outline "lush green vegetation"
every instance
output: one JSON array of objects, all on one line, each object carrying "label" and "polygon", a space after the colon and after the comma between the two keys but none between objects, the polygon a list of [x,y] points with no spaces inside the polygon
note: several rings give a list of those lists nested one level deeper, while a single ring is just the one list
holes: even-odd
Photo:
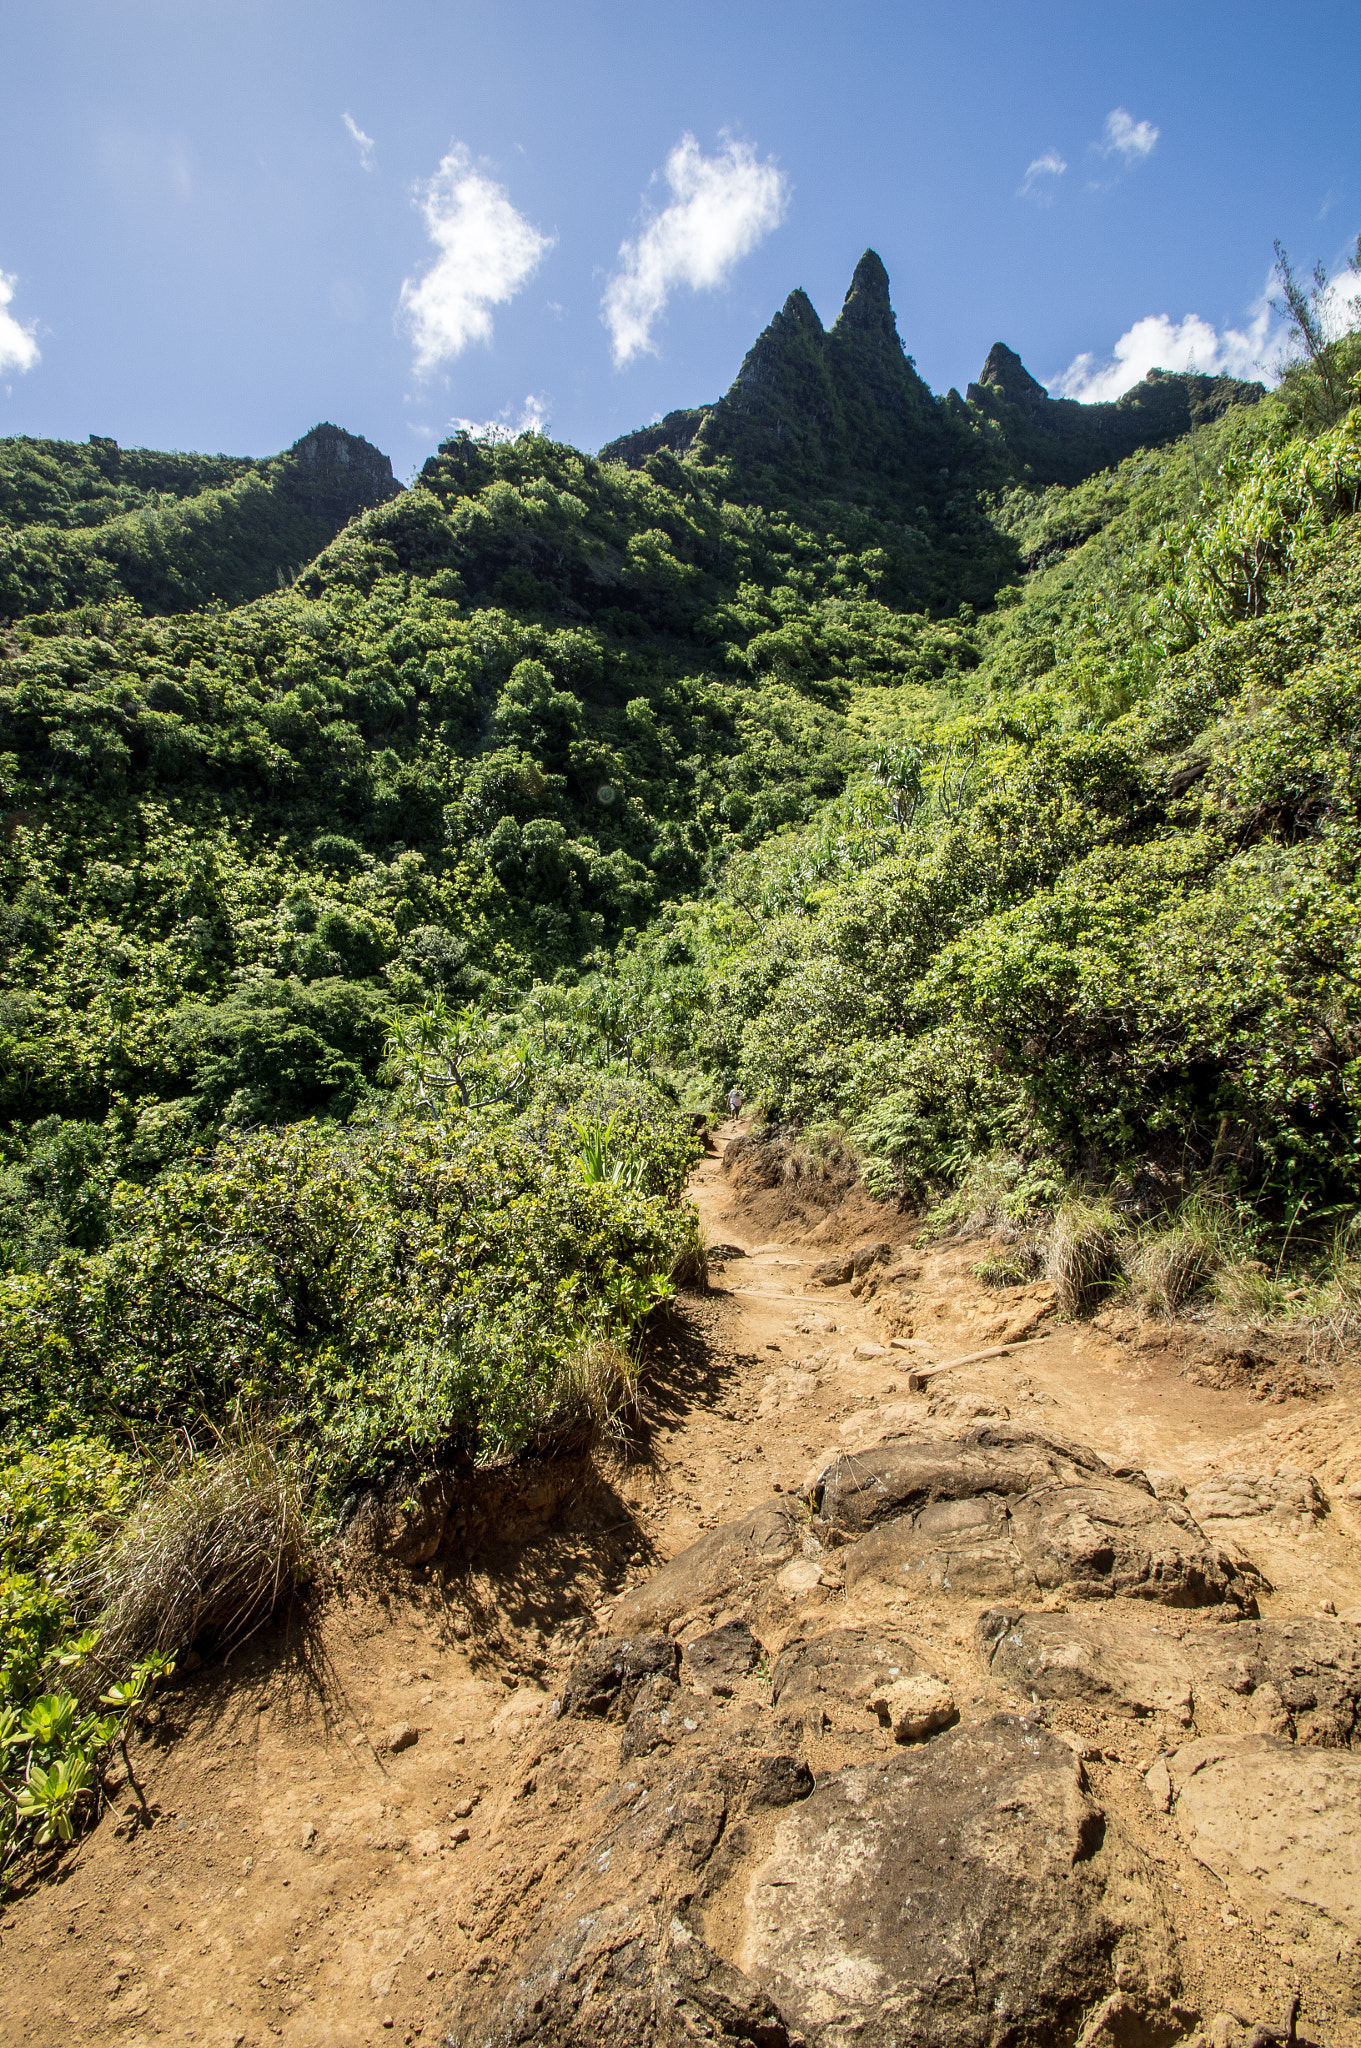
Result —
[{"label": "lush green vegetation", "polygon": [[86,445],[19,438],[0,442],[0,619],[129,597],[150,613],[178,612],[216,603],[236,604],[286,583],[356,512],[396,491],[389,461],[365,441],[324,424],[271,461],[122,449],[108,437],[92,436]]},{"label": "lush green vegetation", "polygon": [[1165,1306],[1209,1266],[1211,1230],[1192,1207],[1153,1265],[1100,1222],[1152,1179],[1162,1202],[1216,1188],[1281,1250],[1354,1215],[1359,1158],[1357,632],[1361,603],[1361,445],[1350,340],[1291,370],[1276,395],[1207,378],[1156,378],[1113,408],[1059,407],[999,347],[968,398],[933,399],[900,349],[878,259],[866,259],[830,332],[796,294],[717,406],[670,418],[594,458],[544,440],[446,443],[411,488],[345,520],[331,463],[293,451],[273,466],[6,443],[0,470],[9,617],[0,664],[0,1258],[4,1697],[26,1702],[107,1586],[118,1529],[163,1527],[145,1503],[193,1501],[167,1461],[285,1443],[300,1510],[330,1525],[356,1490],[401,1473],[561,1443],[628,1401],[646,1320],[702,1261],[682,1192],[692,1124],[735,1078],[772,1118],[848,1132],[874,1189],[914,1201],[988,1185],[1017,1213],[1059,1206],[1098,1269],[1127,1265]]},{"label": "lush green vegetation", "polygon": [[[1353,1201],[1358,1167],[1356,879],[1358,850],[1355,641],[1361,606],[1361,416],[1353,412],[1315,441],[1298,438],[1275,407],[1229,422],[1193,456],[1204,481],[1190,518],[1176,517],[1192,451],[1141,459],[1073,494],[1077,518],[1102,515],[1098,531],[989,619],[978,707],[926,729],[906,724],[813,830],[777,840],[746,862],[715,900],[685,912],[687,942],[709,970],[709,1058],[738,1069],[776,1115],[849,1120],[879,1185],[915,1192],[957,1181],[975,1157],[1004,1147],[1046,1167],[1051,1185],[1078,1174],[1113,1176],[1154,1158],[1183,1178],[1218,1173],[1286,1212]],[[1054,492],[1010,516],[1051,523]]]}]

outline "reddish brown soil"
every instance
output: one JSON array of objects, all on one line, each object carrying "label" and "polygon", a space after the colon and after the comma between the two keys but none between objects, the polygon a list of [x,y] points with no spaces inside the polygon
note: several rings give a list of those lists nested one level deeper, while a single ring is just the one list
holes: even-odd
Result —
[{"label": "reddish brown soil", "polygon": [[[1297,1467],[1317,1476],[1331,1512],[1306,1528],[1267,1520],[1230,1532],[1272,1582],[1265,1613],[1335,1612],[1361,1622],[1361,1408],[1355,1367],[1338,1363],[1331,1387],[1262,1341],[1196,1327],[1062,1325],[1042,1284],[992,1293],[973,1276],[982,1240],[916,1250],[914,1222],[834,1186],[732,1190],[715,1152],[698,1169],[692,1190],[710,1239],[745,1251],[716,1267],[712,1291],[688,1297],[656,1356],[635,1438],[600,1460],[600,1483],[553,1532],[518,1546],[402,1573],[338,1552],[312,1600],[228,1667],[208,1667],[177,1684],[137,1760],[159,1818],[150,1831],[127,1826],[125,1794],[50,1881],[9,1902],[0,1922],[0,2041],[36,2048],[104,2040],[139,2048],[161,2041],[221,2048],[353,2048],[388,2040],[436,2042],[458,2015],[467,1977],[507,1969],[523,1914],[576,1837],[574,1817],[618,1771],[618,1731],[599,1723],[553,1722],[550,1710],[580,1640],[607,1623],[612,1600],[708,1528],[800,1483],[827,1449],[856,1450],[923,1419],[1001,1411],[1191,1487],[1210,1473]],[[1150,1738],[1129,1723],[1086,1734],[1096,1795],[1134,1828],[1178,1890],[1194,1990],[1207,2014],[1236,1997],[1271,2012],[1293,1980],[1290,1955],[1238,1920],[1141,1791]],[[943,1613],[913,1613],[912,1629],[962,1697],[989,1697],[957,1624]],[[895,1249],[859,1293],[810,1281],[828,1249],[882,1238]],[[908,1372],[1023,1337],[1010,1352],[952,1370],[911,1394]],[[385,1738],[402,1724],[418,1739],[394,1753]]]}]

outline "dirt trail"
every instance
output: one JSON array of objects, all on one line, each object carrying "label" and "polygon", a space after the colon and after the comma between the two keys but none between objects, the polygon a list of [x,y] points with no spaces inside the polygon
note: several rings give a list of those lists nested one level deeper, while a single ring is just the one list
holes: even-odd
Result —
[{"label": "dirt trail", "polygon": [[[992,1292],[974,1276],[979,1242],[915,1250],[912,1224],[853,1195],[827,1214],[767,1192],[736,1193],[717,1149],[698,1168],[691,1188],[711,1244],[728,1247],[708,1294],[689,1296],[657,1358],[636,1440],[603,1466],[598,1490],[550,1533],[517,1547],[407,1572],[347,1565],[305,1612],[224,1669],[204,1669],[177,1686],[141,1762],[157,1826],[129,1828],[125,1794],[49,1885],[11,1902],[0,1924],[0,2042],[34,2048],[105,2039],[139,2048],[161,2041],[229,2048],[361,2048],[361,2044],[443,2040],[478,1979],[502,1972],[521,1917],[581,1836],[576,1817],[618,1776],[618,1732],[597,1722],[554,1723],[552,1706],[579,1645],[607,1624],[616,1599],[709,1528],[801,1484],[818,1460],[915,1427],[1002,1413],[1156,1474],[1160,1494],[1240,1471],[1262,1481],[1248,1515],[1241,1485],[1224,1524],[1272,1582],[1263,1612],[1361,1614],[1361,1407],[1354,1373],[1310,1399],[1253,1400],[1250,1385],[1203,1385],[1186,1376],[1186,1341],[1154,1327],[1130,1335],[1056,1323],[1043,1285]],[[1206,1896],[1201,1961],[1207,1979],[1278,1989],[1278,1964]],[[963,1699],[989,1697],[954,1623],[916,1613],[912,1622]],[[1103,1799],[1132,1799],[1148,1741],[1136,1731],[1108,1751]],[[888,1247],[856,1285],[814,1283],[816,1266],[876,1237]],[[1015,1347],[909,1390],[909,1373],[1010,1340]],[[1314,1512],[1291,1472],[1316,1476],[1331,1506]],[[782,1213],[797,1224],[762,1233]]]}]

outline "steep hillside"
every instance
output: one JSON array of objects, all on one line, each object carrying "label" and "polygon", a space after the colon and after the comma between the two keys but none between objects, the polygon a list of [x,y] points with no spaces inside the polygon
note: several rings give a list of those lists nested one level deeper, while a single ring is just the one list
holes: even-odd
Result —
[{"label": "steep hillside", "polygon": [[698,465],[726,459],[734,497],[801,507],[815,520],[845,524],[853,507],[871,515],[879,544],[892,561],[892,588],[901,601],[953,608],[958,602],[985,603],[1017,572],[1017,556],[992,515],[993,496],[1010,486],[1073,485],[1120,462],[1141,448],[1160,446],[1264,396],[1261,384],[1156,371],[1116,403],[1088,405],[1052,400],[1012,351],[998,342],[964,402],[954,390],[938,400],[920,377],[899,336],[883,263],[871,250],[859,262],[838,319],[825,331],[807,295],[796,289],[750,351],[728,393],[711,406],[669,414],[657,425],[622,437],[601,449],[601,459],[637,465],[664,448]]},{"label": "steep hillside", "polygon": [[238,605],[290,579],[349,519],[397,492],[389,460],[361,438],[321,424],[275,459],[259,460],[124,450],[107,437],[92,436],[88,445],[21,439],[0,443],[0,615],[12,618],[128,596],[145,612],[163,614],[199,609],[212,602]]},{"label": "steep hillside", "polygon": [[[1355,1330],[1361,1079],[1356,630],[1361,611],[1361,413],[1299,372],[1280,395],[1209,379],[1156,376],[1113,407],[1053,402],[1000,347],[968,399],[932,397],[902,348],[879,259],[866,255],[830,331],[795,293],[720,402],[590,456],[532,435],[499,447],[456,436],[398,493],[385,457],[328,427],[266,465],[10,443],[0,695],[3,915],[0,925],[0,1541],[0,1711],[103,1660],[155,1684],[159,1652],[251,1627],[376,1488],[399,1519],[451,1498],[469,1472],[538,1454],[559,1461],[631,1411],[655,1318],[706,1266],[685,1184],[700,1122],[736,1082],[775,1125],[761,1170],[889,1202],[918,1229],[996,1228],[978,1285],[1024,1289],[1047,1264],[1054,1302],[1075,1319],[1116,1298],[1152,1314],[1282,1321],[1311,1361],[1345,1352]],[[40,1823],[14,1795],[0,1857],[27,1854]],[[55,1779],[50,1799],[78,1817],[89,1780]]]}]

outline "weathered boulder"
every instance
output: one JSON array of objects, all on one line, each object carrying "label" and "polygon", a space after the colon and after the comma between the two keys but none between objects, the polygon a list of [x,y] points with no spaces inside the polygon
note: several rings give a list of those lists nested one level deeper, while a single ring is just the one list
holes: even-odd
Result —
[{"label": "weathered boulder", "polygon": [[1072,1483],[1084,1477],[1107,1478],[1110,1469],[1089,1450],[1067,1445],[1004,1422],[988,1422],[957,1435],[897,1439],[851,1456],[839,1455],[819,1473],[811,1489],[811,1505],[824,1521],[851,1536],[940,1502],[970,1499],[981,1495],[1020,1496],[1043,1484]]},{"label": "weathered boulder", "polygon": [[1187,1506],[1199,1521],[1265,1519],[1291,1526],[1308,1528],[1328,1514],[1328,1503],[1313,1475],[1295,1467],[1280,1465],[1270,1472],[1231,1471],[1209,1477],[1186,1494]]},{"label": "weathered boulder", "polygon": [[894,1679],[873,1689],[868,1704],[884,1728],[900,1743],[919,1742],[953,1724],[959,1717],[954,1695],[944,1682],[929,1672]]},{"label": "weathered boulder", "polygon": [[1309,1616],[1242,1623],[1228,1629],[1206,1628],[1187,1631],[1181,1646],[1192,1673],[1198,1704],[1197,1720],[1205,1726],[1200,1704],[1214,1707],[1220,1723],[1230,1719],[1230,1708],[1236,1704],[1262,1731],[1287,1736],[1311,1748],[1357,1747],[1361,1742],[1361,1630],[1344,1622]]},{"label": "weathered boulder", "polygon": [[[1033,1722],[1006,1715],[836,1773],[816,1786],[798,1758],[763,1748],[755,1709],[719,1708],[695,1749],[629,1763],[629,1775],[590,1809],[594,1825],[528,1912],[509,1981],[468,1984],[451,2040],[459,2048],[675,2048],[698,2041],[770,2048],[977,2048],[1075,2041],[1090,2020],[1101,2048],[1178,2039],[1191,2017],[1170,2004],[1178,1989],[1173,1939],[1159,1907],[1156,1873],[1103,1822],[1071,1750]],[[1142,2014],[1163,2017],[1151,2032],[1131,2033],[1124,2022]]]},{"label": "weathered boulder", "polygon": [[562,1711],[565,1715],[627,1715],[643,1682],[653,1676],[674,1679],[679,1657],[678,1647],[666,1634],[644,1632],[632,1638],[605,1635],[590,1645],[574,1661],[563,1696]]},{"label": "weathered boulder", "polygon": [[1255,1589],[1236,1562],[1210,1544],[1182,1510],[1132,1486],[1117,1483],[1045,1487],[1010,1501],[993,1493],[937,1503],[875,1530],[845,1554],[847,1587],[866,1577],[959,1595],[1034,1598],[1062,1587],[1072,1598],[1104,1598],[1120,1595],[1182,1608],[1230,1603],[1248,1612],[1255,1608]]},{"label": "weathered boulder", "polygon": [[651,1580],[619,1602],[612,1619],[623,1634],[664,1627],[704,1610],[714,1611],[721,1605],[737,1606],[801,1550],[801,1519],[796,1502],[782,1497],[765,1502],[740,1519],[711,1530],[669,1562]]},{"label": "weathered boulder", "polygon": [[691,1682],[699,1688],[718,1695],[730,1695],[737,1681],[747,1676],[758,1667],[764,1654],[762,1646],[745,1622],[736,1619],[715,1630],[695,1637],[685,1645],[685,1662]]},{"label": "weathered boulder", "polygon": [[821,1524],[861,1538],[844,1556],[847,1588],[866,1578],[969,1596],[1030,1598],[1061,1587],[1077,1598],[1133,1597],[1181,1608],[1229,1603],[1251,1611],[1256,1599],[1246,1571],[1211,1543],[1179,1502],[1158,1500],[1142,1473],[1112,1472],[1093,1454],[1004,1423],[987,1423],[954,1438],[904,1440],[833,1461],[813,1485],[812,1499]]},{"label": "weathered boulder", "polygon": [[768,1854],[749,1879],[735,1961],[770,1995],[786,2027],[816,2044],[933,2044],[933,2048],[988,2048],[998,2041],[1069,2041],[1113,1990],[1117,1957],[1135,1976],[1166,1967],[1169,1944],[1163,1927],[1127,1919],[1102,1848],[1105,1824],[1084,1788],[1080,1767],[1069,1747],[1021,1718],[1003,1716],[834,1775],[781,1820]]},{"label": "weathered boulder", "polygon": [[981,1664],[997,1681],[1026,1699],[1080,1702],[1121,1716],[1140,1717],[1157,1712],[1168,1714],[1182,1725],[1190,1724],[1193,1708],[1191,1673],[1181,1642],[1163,1631],[1146,1611],[1122,1612],[1117,1617],[1091,1608],[1078,1613],[1025,1612],[997,1607],[985,1611],[975,1624],[974,1641]]},{"label": "weathered boulder", "polygon": [[854,1269],[852,1259],[846,1255],[838,1255],[819,1262],[813,1268],[809,1278],[813,1284],[829,1287],[844,1283],[852,1278]]},{"label": "weathered boulder", "polygon": [[975,1645],[982,1663],[995,1679],[1027,1698],[1083,1703],[1119,1715],[1167,1714],[1185,1727],[1193,1721],[1201,1733],[1270,1733],[1322,1748],[1351,1747],[1361,1729],[1361,1632],[1348,1624],[1313,1617],[1181,1628],[1146,1611],[1025,1612],[999,1607],[986,1610],[975,1626]]},{"label": "weathered boulder", "polygon": [[771,1680],[772,1702],[785,1723],[815,1733],[826,1727],[850,1731],[874,1732],[878,1717],[872,1703],[874,1696],[903,1678],[927,1673],[916,1650],[906,1639],[850,1628],[832,1630],[788,1643],[773,1668]]}]

